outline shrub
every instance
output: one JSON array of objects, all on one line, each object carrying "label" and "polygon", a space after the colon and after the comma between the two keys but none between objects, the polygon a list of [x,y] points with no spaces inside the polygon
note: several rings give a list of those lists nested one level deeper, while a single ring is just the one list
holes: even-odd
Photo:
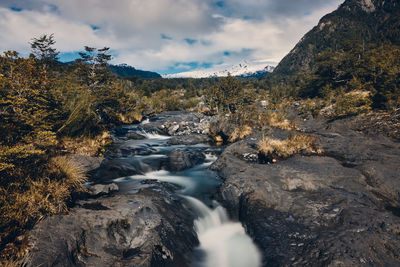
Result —
[{"label": "shrub", "polygon": [[372,102],[370,98],[370,92],[357,90],[358,91],[353,91],[346,94],[338,98],[334,106],[335,111],[335,115],[338,116],[356,115],[361,113],[365,113],[371,110],[371,106]]}]

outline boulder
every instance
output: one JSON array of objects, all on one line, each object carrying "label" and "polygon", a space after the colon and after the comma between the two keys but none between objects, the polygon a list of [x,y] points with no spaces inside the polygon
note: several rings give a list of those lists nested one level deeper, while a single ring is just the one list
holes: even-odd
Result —
[{"label": "boulder", "polygon": [[178,172],[192,167],[205,161],[205,154],[200,151],[190,151],[182,150],[178,149],[173,151],[168,155],[168,159],[166,163],[166,166],[167,170],[174,172]]},{"label": "boulder", "polygon": [[40,221],[28,235],[30,248],[28,254],[25,258],[24,266],[143,266],[189,266],[192,249],[199,244],[193,228],[193,216],[178,198],[174,197],[170,189],[162,187],[156,190],[149,188],[143,189],[136,195],[116,195],[112,197],[103,197],[92,200],[81,201],[66,215],[53,216]]},{"label": "boulder", "polygon": [[175,136],[168,140],[168,144],[173,145],[192,145],[204,143],[208,143],[211,141],[209,136],[200,134],[190,134],[192,135]]},{"label": "boulder", "polygon": [[122,177],[140,174],[143,174],[146,170],[149,171],[152,169],[148,168],[147,170],[145,165],[132,159],[105,159],[102,163],[99,168],[94,171],[92,177],[91,175],[91,180],[97,182],[107,181]]},{"label": "boulder", "polygon": [[145,139],[145,136],[132,132],[130,133],[128,133],[125,135],[128,139],[139,140]]},{"label": "boulder", "polygon": [[143,125],[143,128],[149,131],[154,131],[159,132],[173,136],[181,136],[195,134],[207,134],[210,123],[212,117],[202,114],[195,112],[179,111],[174,112],[169,112],[159,116],[152,118],[148,124]]},{"label": "boulder", "polygon": [[111,193],[119,191],[119,188],[117,184],[116,183],[112,183],[110,184],[97,184],[89,186],[89,190],[91,195],[93,196],[97,196],[111,194]]},{"label": "boulder", "polygon": [[313,123],[313,128],[303,127],[303,131],[310,132],[319,137],[325,155],[308,157],[299,155],[273,164],[261,164],[247,160],[247,155],[257,154],[256,145],[260,138],[249,138],[229,146],[212,166],[219,174],[224,181],[219,190],[220,201],[227,207],[232,216],[239,219],[256,242],[263,254],[263,265],[268,266],[310,265],[315,266],[356,266],[360,265],[377,266],[400,266],[400,222],[399,218],[400,212],[399,198],[400,194],[400,144],[389,138],[381,135],[369,136],[351,128],[353,122],[343,121]]},{"label": "boulder", "polygon": [[86,173],[88,173],[96,169],[100,166],[104,159],[105,158],[99,157],[94,157],[82,155],[74,154],[68,155],[68,158],[71,159],[81,165],[84,169]]}]

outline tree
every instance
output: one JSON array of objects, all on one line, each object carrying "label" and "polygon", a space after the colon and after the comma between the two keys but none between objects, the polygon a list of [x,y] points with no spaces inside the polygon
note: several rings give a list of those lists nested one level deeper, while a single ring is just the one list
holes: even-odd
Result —
[{"label": "tree", "polygon": [[79,72],[80,70],[80,75],[83,81],[90,89],[93,92],[99,91],[101,87],[109,82],[110,72],[108,66],[108,62],[112,59],[111,55],[107,54],[110,48],[106,47],[99,49],[91,47],[85,46],[85,51],[79,53],[81,59],[76,60],[80,65]]},{"label": "tree", "polygon": [[50,35],[43,34],[38,38],[33,38],[31,42],[30,43],[32,51],[32,55],[38,60],[42,63],[43,70],[47,71],[50,64],[58,60],[58,57],[59,53],[53,46],[56,42],[54,39],[54,34],[50,34]]}]

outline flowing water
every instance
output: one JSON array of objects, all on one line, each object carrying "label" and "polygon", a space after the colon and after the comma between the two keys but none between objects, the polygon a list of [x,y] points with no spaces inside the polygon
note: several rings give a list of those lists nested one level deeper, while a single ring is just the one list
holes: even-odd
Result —
[{"label": "flowing water", "polygon": [[[192,265],[202,267],[256,267],[261,265],[261,257],[259,252],[252,240],[246,233],[241,223],[230,220],[226,211],[221,205],[212,199],[212,198],[221,182],[214,172],[209,170],[209,166],[217,159],[216,155],[220,152],[220,148],[210,146],[206,144],[202,144],[189,146],[181,145],[168,145],[168,139],[171,137],[146,132],[140,127],[132,127],[128,130],[142,135],[147,139],[139,140],[126,140],[122,141],[121,145],[132,149],[151,148],[153,152],[151,155],[134,156],[135,159],[142,162],[159,161],[167,158],[168,154],[175,149],[200,150],[206,154],[206,158],[205,162],[194,167],[181,172],[173,173],[166,170],[154,170],[141,175],[137,175],[115,179],[114,181],[118,183],[121,191],[136,193],[137,191],[138,183],[143,180],[150,179],[157,180],[174,184],[180,187],[179,193],[186,202],[198,216],[194,223],[195,230],[201,245],[196,249]],[[149,124],[148,119],[141,124]]]}]

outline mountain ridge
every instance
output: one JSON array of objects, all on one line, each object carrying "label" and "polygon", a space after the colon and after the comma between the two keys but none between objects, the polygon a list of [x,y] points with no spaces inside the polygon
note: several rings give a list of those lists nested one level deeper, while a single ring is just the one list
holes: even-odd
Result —
[{"label": "mountain ridge", "polygon": [[386,42],[398,45],[400,41],[400,4],[395,0],[347,0],[338,7],[338,9],[322,17],[318,24],[305,35],[287,55],[283,58],[269,77],[272,79],[285,80],[292,76],[311,72],[318,54],[329,49],[336,51],[343,49],[349,42],[360,43],[364,46],[373,43],[380,44]]},{"label": "mountain ridge", "polygon": [[162,75],[163,78],[206,78],[225,77],[229,74],[232,76],[246,78],[257,77],[255,78],[261,77],[272,72],[275,67],[270,65],[266,65],[261,63],[255,63],[244,60],[239,63],[234,65],[224,65],[218,66],[213,69],[203,69],[184,72],[172,74]]},{"label": "mountain ridge", "polygon": [[125,64],[114,65],[110,64],[109,67],[110,71],[118,76],[123,78],[128,77],[137,77],[146,79],[153,78],[161,78],[161,75],[155,72],[150,71],[146,71],[137,69],[132,66]]}]

